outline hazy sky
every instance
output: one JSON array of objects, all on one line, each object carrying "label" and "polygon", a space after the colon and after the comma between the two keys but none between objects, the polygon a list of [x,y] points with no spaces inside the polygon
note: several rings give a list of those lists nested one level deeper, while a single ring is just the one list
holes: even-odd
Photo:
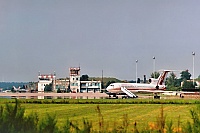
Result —
[{"label": "hazy sky", "polygon": [[135,79],[136,71],[136,60],[138,60],[138,77],[142,78],[145,73],[149,77],[153,70],[153,56],[156,56],[156,70],[165,69],[169,69],[184,70],[188,69],[192,75],[193,69],[192,51],[196,52],[195,59],[195,78],[200,74],[200,11],[200,0],[0,0],[0,70],[0,81],[37,81],[38,71],[45,74],[56,72],[57,77],[69,77],[69,67],[76,67],[81,66],[81,74],[87,74],[91,77],[96,76],[100,77],[103,70],[105,76],[128,80]]}]

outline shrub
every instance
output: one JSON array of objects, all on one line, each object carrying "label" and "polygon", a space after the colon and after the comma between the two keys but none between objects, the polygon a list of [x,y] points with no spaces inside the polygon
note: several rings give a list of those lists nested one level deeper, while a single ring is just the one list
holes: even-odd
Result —
[{"label": "shrub", "polygon": [[40,122],[42,123],[39,123],[39,133],[53,133],[58,132],[58,130],[56,124],[57,123],[56,119],[56,115],[53,115],[47,114],[45,118],[42,118],[44,119]]},{"label": "shrub", "polygon": [[55,116],[51,116],[47,114],[46,118],[42,120],[40,124],[37,122],[39,121],[38,116],[36,113],[31,113],[30,115],[26,115],[25,117],[25,108],[22,108],[20,105],[19,101],[16,98],[15,103],[14,107],[12,104],[6,104],[5,107],[1,106],[0,109],[0,132],[5,133],[32,133],[43,132],[50,133],[48,132],[54,133],[52,132],[57,132],[56,121]]},{"label": "shrub", "polygon": [[200,105],[198,106],[196,107],[198,108],[191,109],[190,112],[192,119],[193,120],[192,123],[188,121],[185,129],[185,132],[195,133],[199,133],[200,131]]}]

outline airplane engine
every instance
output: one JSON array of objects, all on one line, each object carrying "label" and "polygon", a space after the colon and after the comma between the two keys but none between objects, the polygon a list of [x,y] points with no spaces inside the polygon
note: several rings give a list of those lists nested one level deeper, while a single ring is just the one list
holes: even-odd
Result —
[{"label": "airplane engine", "polygon": [[156,89],[159,89],[159,86],[156,86]]}]

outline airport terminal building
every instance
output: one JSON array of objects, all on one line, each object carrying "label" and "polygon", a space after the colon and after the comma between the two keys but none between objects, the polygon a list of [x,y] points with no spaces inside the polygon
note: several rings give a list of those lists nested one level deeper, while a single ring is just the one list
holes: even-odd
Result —
[{"label": "airport terminal building", "polygon": [[101,92],[101,81],[81,81],[80,78],[81,80],[80,71],[80,67],[72,67],[69,69],[70,77],[70,88],[73,93],[77,93],[81,92],[79,93],[88,92]]},{"label": "airport terminal building", "polygon": [[58,92],[58,90],[61,92],[81,93],[87,93],[91,92],[95,93],[97,92],[101,92],[101,81],[93,81],[95,80],[89,81],[81,81],[80,68],[81,67],[70,67],[69,70],[69,78],[56,79],[56,75],[54,71],[54,74],[40,74],[40,72],[39,71],[38,80],[38,92],[44,92],[45,90],[45,86],[48,85],[52,84],[52,91],[54,92]]}]

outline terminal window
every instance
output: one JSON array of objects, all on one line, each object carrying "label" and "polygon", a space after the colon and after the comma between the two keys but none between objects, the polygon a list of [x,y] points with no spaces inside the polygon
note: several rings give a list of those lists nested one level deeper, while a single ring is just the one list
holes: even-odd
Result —
[{"label": "terminal window", "polygon": [[73,75],[79,75],[79,70],[70,70],[70,74]]}]

